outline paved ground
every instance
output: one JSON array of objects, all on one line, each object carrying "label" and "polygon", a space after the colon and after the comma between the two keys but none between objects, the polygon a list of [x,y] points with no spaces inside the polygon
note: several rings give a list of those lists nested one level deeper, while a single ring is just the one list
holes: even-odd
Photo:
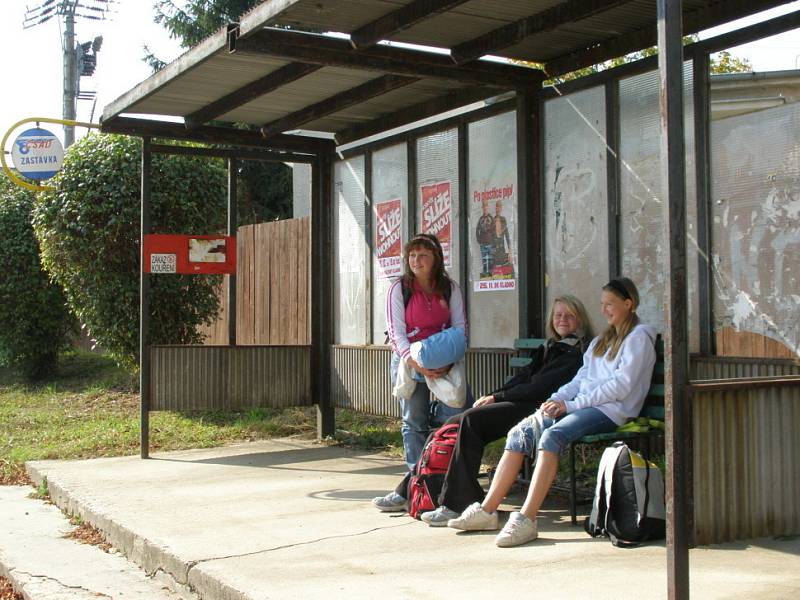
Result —
[{"label": "paved ground", "polygon": [[[149,573],[162,570],[190,586],[204,599],[329,598],[471,598],[481,596],[549,598],[665,598],[666,594],[666,552],[663,544],[631,549],[616,549],[608,541],[591,539],[581,529],[569,526],[566,510],[545,510],[539,518],[540,540],[521,548],[497,549],[492,534],[433,529],[405,516],[381,514],[370,506],[369,499],[395,486],[403,468],[400,461],[379,455],[281,439],[219,449],[167,453],[146,461],[133,457],[76,461],[43,461],[28,464],[35,481],[46,476],[55,502],[100,527],[120,550]],[[691,552],[691,585],[693,598],[800,598],[800,538],[781,540],[761,540],[696,549]]]},{"label": "paved ground", "polygon": [[128,598],[134,600],[180,600],[181,596],[174,594],[161,583],[147,577],[143,571],[128,561],[120,554],[104,552],[98,548],[78,543],[64,537],[76,527],[71,525],[58,508],[43,501],[29,498],[33,488],[25,486],[0,486],[0,505],[3,525],[0,529],[0,574],[11,581],[16,590],[21,591],[26,599],[39,600],[118,598]]}]

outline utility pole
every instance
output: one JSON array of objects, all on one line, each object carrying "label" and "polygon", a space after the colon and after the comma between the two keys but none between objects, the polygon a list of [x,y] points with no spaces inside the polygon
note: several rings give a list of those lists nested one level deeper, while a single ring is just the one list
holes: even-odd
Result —
[{"label": "utility pole", "polygon": [[[75,23],[78,18],[92,20],[105,20],[115,0],[42,0],[39,5],[26,9],[23,26],[26,29],[45,23],[53,17],[63,17],[64,27],[62,42],[63,86],[62,114],[64,120],[76,121],[77,100],[91,100],[95,98],[95,93],[90,91],[80,92],[80,78],[93,75],[96,64],[96,57],[102,43],[102,36],[96,37],[93,42],[77,44],[75,40]],[[64,148],[68,147],[75,141],[74,125],[64,125]]]},{"label": "utility pole", "polygon": [[[62,44],[63,56],[63,119],[74,121],[76,117],[77,90],[79,77],[76,66],[75,38],[74,31],[76,0],[72,2],[64,2],[64,21],[65,25]],[[73,125],[64,125],[64,147],[67,148],[74,143],[75,134]]]}]

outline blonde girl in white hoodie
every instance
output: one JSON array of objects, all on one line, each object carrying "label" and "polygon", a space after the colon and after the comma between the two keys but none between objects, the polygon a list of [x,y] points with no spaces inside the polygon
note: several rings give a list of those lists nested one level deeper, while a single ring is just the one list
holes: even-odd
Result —
[{"label": "blonde girl in white hoodie", "polygon": [[628,419],[638,416],[648,392],[656,357],[654,345],[656,337],[654,328],[640,322],[636,310],[639,304],[638,290],[630,279],[621,277],[612,280],[602,288],[601,307],[608,324],[606,331],[592,341],[584,355],[583,365],[574,378],[556,391],[537,413],[525,419],[509,431],[504,452],[487,495],[482,504],[476,502],[463,511],[461,516],[448,522],[449,527],[464,530],[495,530],[499,528],[497,509],[514,482],[526,455],[537,453],[536,465],[526,499],[519,512],[512,512],[508,521],[495,540],[499,547],[517,546],[537,538],[536,516],[557,472],[559,456],[574,440],[586,435],[613,431]]}]

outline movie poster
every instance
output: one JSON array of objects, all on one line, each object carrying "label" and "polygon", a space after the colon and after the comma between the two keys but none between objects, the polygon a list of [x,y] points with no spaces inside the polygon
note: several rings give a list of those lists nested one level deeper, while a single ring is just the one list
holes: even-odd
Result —
[{"label": "movie poster", "polygon": [[420,186],[420,193],[422,213],[422,232],[436,235],[442,246],[444,257],[445,267],[451,267],[451,218],[452,214],[451,181],[444,181]]},{"label": "movie poster", "polygon": [[479,268],[472,276],[474,292],[493,291],[508,291],[516,289],[516,266],[515,245],[516,234],[513,230],[516,226],[515,210],[516,202],[514,182],[497,181],[495,186],[484,182],[483,186],[473,189],[470,209],[471,217],[470,222],[475,224],[475,230],[470,232],[474,246],[479,251],[475,255]]},{"label": "movie poster", "polygon": [[376,230],[375,247],[378,264],[378,279],[387,279],[402,276],[403,266],[401,252],[401,224],[402,220],[401,213],[401,202],[399,198],[389,200],[375,204],[376,216]]}]

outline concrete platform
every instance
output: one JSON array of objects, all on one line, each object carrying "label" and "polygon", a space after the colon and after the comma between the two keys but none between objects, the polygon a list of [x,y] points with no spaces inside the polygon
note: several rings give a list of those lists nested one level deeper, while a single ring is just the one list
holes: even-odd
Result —
[{"label": "concrete platform", "polygon": [[109,598],[124,598],[134,600],[192,600],[192,594],[176,593],[154,578],[148,578],[145,573],[119,554],[107,553],[93,546],[82,544],[64,537],[75,528],[58,508],[41,500],[29,498],[32,488],[25,486],[0,486],[0,512],[2,519],[0,530],[0,574],[10,580],[15,589],[27,600],[62,600]]},{"label": "concrete platform", "polygon": [[[539,519],[540,540],[522,547],[501,550],[493,545],[494,535],[431,528],[406,516],[379,513],[368,500],[393,488],[402,474],[402,462],[384,456],[290,440],[273,440],[217,449],[158,454],[148,461],[133,457],[72,461],[41,461],[28,464],[29,473],[37,483],[46,476],[53,501],[102,529],[117,548],[149,573],[164,571],[193,589],[202,599],[337,598],[529,597],[544,598],[666,598],[666,553],[663,543],[632,549],[616,549],[608,541],[590,538],[579,528],[570,527],[566,509],[544,510]],[[800,598],[800,537],[781,540],[756,540],[693,550],[690,555],[692,596],[696,598]]]}]

